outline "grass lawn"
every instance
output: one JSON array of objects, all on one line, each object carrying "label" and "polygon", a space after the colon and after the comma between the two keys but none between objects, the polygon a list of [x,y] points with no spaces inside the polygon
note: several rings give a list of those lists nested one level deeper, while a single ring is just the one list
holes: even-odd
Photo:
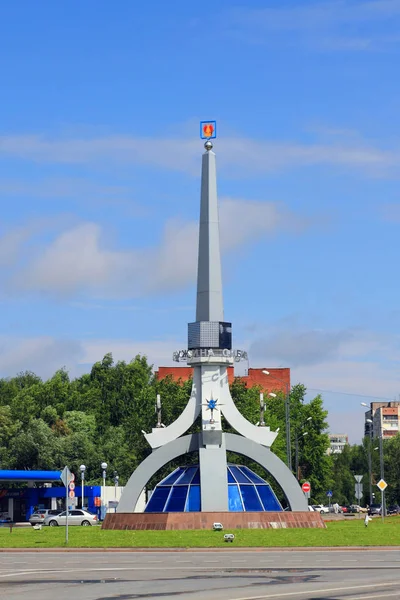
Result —
[{"label": "grass lawn", "polygon": [[[105,548],[117,547],[124,548],[179,548],[224,547],[228,549],[232,546],[247,547],[315,547],[354,546],[389,546],[400,545],[400,517],[388,517],[383,524],[380,518],[375,518],[366,529],[362,520],[327,522],[327,529],[261,529],[233,530],[235,537],[233,544],[224,542],[223,534],[229,531],[219,532],[201,530],[195,531],[119,531],[103,530],[99,527],[69,527],[69,548]],[[14,528],[11,535],[8,528],[0,528],[0,548],[50,548],[65,547],[65,527],[45,527],[40,530],[29,528]]]}]

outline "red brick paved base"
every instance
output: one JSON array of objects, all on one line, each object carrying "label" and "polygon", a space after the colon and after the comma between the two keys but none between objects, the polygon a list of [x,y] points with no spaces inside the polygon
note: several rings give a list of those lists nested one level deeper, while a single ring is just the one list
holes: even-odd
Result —
[{"label": "red brick paved base", "polygon": [[102,528],[116,530],[189,530],[212,529],[213,523],[218,522],[223,524],[224,529],[295,528],[326,528],[325,524],[319,512],[198,512],[185,512],[175,513],[112,513],[106,515]]}]

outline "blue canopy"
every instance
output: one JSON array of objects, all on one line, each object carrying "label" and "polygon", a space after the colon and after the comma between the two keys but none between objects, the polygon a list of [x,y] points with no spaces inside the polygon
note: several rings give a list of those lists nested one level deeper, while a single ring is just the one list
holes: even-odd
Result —
[{"label": "blue canopy", "polygon": [[56,481],[60,480],[61,475],[61,471],[38,471],[16,470],[0,470],[0,480],[7,481],[41,481],[43,482]]}]

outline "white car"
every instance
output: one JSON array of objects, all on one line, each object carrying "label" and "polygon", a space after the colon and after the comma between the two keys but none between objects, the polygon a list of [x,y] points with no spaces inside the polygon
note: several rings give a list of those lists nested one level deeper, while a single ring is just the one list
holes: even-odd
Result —
[{"label": "white car", "polygon": [[322,514],[326,514],[330,512],[328,507],[321,504],[317,505],[312,505],[314,511],[317,511],[321,513]]},{"label": "white car", "polygon": [[[97,525],[98,521],[97,516],[85,510],[70,510],[68,513],[68,526],[86,526]],[[58,526],[66,526],[66,510],[57,515],[50,515],[46,517],[43,524],[51,527]]]}]

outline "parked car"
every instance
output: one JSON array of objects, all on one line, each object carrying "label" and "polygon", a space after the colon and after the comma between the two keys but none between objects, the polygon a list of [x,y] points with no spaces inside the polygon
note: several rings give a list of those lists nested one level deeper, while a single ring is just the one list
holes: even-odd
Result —
[{"label": "parked car", "polygon": [[57,515],[60,514],[61,510],[53,509],[39,509],[31,515],[29,519],[29,523],[32,525],[43,524],[47,516]]},{"label": "parked car", "polygon": [[308,505],[308,511],[314,512],[314,509],[312,505]]},{"label": "parked car", "polygon": [[369,507],[368,514],[371,515],[380,515],[381,513],[381,505],[379,504],[371,504]]},{"label": "parked car", "polygon": [[400,514],[400,506],[396,504],[397,505],[392,505],[387,508],[387,514],[389,515]]},{"label": "parked car", "polygon": [[359,505],[354,504],[350,506],[351,511],[355,513],[367,513],[368,511],[368,509]]},{"label": "parked car", "polygon": [[318,505],[311,505],[315,512],[316,511],[320,512],[321,514],[325,514],[329,513],[329,507],[320,504]]},{"label": "parked car", "polygon": [[[68,512],[68,525],[75,526],[89,526],[98,524],[98,520],[97,515],[94,515],[88,511],[79,509],[80,510],[72,510]],[[57,526],[66,526],[66,511],[64,511],[59,514],[55,516],[53,515],[49,515],[44,519],[44,524],[52,527]]]}]

